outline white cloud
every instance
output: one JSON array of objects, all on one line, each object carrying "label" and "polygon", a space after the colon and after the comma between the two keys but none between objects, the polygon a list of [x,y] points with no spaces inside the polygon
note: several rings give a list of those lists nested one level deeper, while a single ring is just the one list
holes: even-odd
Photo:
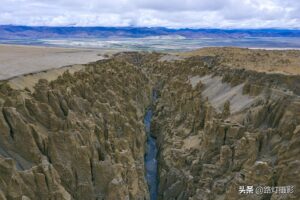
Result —
[{"label": "white cloud", "polygon": [[224,28],[267,28],[271,27],[292,28],[300,28],[300,0],[197,0],[117,0],[2,0],[0,8],[0,24],[44,25],[57,26],[71,25],[84,26],[155,26],[178,27],[192,27],[197,28],[201,27]]}]

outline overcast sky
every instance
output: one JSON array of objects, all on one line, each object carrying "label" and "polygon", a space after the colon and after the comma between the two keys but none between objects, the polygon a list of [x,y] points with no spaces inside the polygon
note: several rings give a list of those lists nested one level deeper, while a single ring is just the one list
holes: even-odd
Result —
[{"label": "overcast sky", "polygon": [[152,26],[162,26],[176,28],[186,27],[201,28],[268,28],[272,27],[281,28],[300,28],[300,0],[1,0],[0,5],[0,24],[31,25],[64,26]]}]

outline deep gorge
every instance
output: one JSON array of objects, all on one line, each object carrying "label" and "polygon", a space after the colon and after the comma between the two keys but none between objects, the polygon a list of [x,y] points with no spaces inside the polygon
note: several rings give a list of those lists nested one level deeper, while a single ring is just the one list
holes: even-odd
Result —
[{"label": "deep gorge", "polygon": [[[157,194],[157,199],[247,199],[251,197],[238,195],[238,185],[290,185],[300,186],[300,175],[294,173],[300,166],[298,145],[300,141],[300,123],[299,76],[271,74],[225,67],[219,57],[196,56],[180,60],[160,60],[165,54],[153,53],[129,53],[118,53],[111,58],[85,65],[84,69],[71,73],[67,71],[53,81],[39,80],[33,88],[13,89],[9,81],[1,82],[0,87],[0,171],[0,199],[149,199]],[[154,167],[153,163],[147,166],[148,157],[152,161],[157,158],[158,168],[153,173],[158,177],[147,182],[148,167]],[[280,196],[274,195],[253,195],[250,199],[280,199]],[[146,150],[149,143],[155,140],[158,152]],[[149,185],[158,183],[157,188],[153,195],[149,193]],[[298,190],[286,198],[299,198]],[[157,93],[152,91],[157,87]]]},{"label": "deep gorge", "polygon": [[145,156],[146,179],[148,184],[150,199],[153,200],[157,199],[157,195],[158,181],[158,176],[157,171],[158,167],[157,156],[158,151],[157,146],[156,138],[153,137],[151,131],[151,125],[153,112],[152,107],[151,105],[147,110],[144,118],[144,122],[146,131],[147,139],[147,146]]}]

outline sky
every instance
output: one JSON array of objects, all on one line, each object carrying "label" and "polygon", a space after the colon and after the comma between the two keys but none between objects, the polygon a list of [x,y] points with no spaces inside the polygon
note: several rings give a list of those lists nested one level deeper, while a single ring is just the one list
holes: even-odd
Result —
[{"label": "sky", "polygon": [[185,28],[293,28],[300,29],[300,0],[1,0],[0,11],[0,24],[4,25],[11,24],[15,25],[54,26],[121,26],[154,27]]}]

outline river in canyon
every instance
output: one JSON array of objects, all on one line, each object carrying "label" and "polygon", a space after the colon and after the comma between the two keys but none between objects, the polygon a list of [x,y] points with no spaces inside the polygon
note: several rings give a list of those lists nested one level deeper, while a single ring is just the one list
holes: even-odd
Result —
[{"label": "river in canyon", "polygon": [[[152,200],[156,200],[157,198],[158,179],[157,172],[157,164],[158,166],[157,157],[158,149],[157,147],[156,138],[152,136],[151,129],[151,122],[153,114],[153,105],[149,106],[146,112],[144,119],[145,128],[147,136],[147,148],[145,156],[145,157],[146,179],[148,184],[150,195],[150,199]],[[154,90],[152,98],[152,104],[156,101],[157,95],[157,94]]]}]

